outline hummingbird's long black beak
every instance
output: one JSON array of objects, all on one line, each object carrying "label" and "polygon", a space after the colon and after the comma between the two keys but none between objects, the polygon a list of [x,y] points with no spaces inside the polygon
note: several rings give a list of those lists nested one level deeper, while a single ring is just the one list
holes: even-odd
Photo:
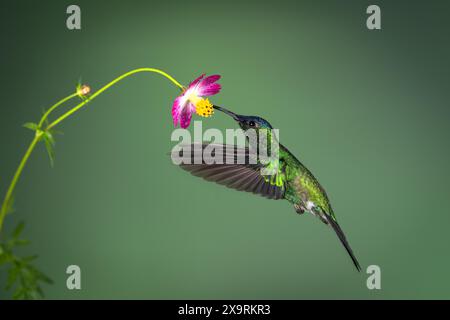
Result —
[{"label": "hummingbird's long black beak", "polygon": [[226,114],[227,114],[237,121],[240,121],[239,116],[236,114],[224,108],[219,106],[213,105],[214,109],[224,112]]}]

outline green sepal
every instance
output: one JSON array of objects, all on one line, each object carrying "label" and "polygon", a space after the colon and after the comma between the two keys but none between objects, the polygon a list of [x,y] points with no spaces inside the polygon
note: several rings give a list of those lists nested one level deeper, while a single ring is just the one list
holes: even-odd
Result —
[{"label": "green sepal", "polygon": [[23,123],[23,127],[24,127],[33,131],[37,131],[39,128],[37,124],[32,122],[28,122],[24,124]]},{"label": "green sepal", "polygon": [[51,166],[53,167],[54,165],[54,160],[55,156],[54,149],[55,141],[53,136],[49,131],[45,131],[44,133],[43,131],[43,137],[45,145],[50,161]]}]

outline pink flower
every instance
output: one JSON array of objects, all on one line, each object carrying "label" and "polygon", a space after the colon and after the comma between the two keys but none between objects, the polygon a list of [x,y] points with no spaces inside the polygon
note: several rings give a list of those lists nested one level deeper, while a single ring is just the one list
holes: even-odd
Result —
[{"label": "pink flower", "polygon": [[221,89],[221,85],[216,82],[222,77],[219,75],[212,75],[207,77],[203,74],[191,83],[187,89],[183,90],[183,93],[174,100],[172,111],[174,126],[180,124],[181,128],[187,128],[191,121],[192,115],[195,111],[199,115],[205,117],[211,116],[213,112],[213,106],[206,97],[208,97],[217,94]]}]

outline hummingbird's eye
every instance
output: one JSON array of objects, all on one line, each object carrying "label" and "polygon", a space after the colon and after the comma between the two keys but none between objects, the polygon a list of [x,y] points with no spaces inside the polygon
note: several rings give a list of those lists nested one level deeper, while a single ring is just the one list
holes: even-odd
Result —
[{"label": "hummingbird's eye", "polygon": [[253,121],[249,121],[249,126],[251,127],[255,127],[255,122]]}]

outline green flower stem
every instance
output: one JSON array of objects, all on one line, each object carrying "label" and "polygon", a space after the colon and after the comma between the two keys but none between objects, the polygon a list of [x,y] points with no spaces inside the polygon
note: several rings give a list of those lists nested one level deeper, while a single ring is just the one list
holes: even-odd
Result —
[{"label": "green flower stem", "polygon": [[[168,74],[161,70],[153,68],[138,68],[130,71],[116,78],[101,88],[89,97],[83,97],[77,92],[66,97],[61,100],[48,109],[46,113],[42,117],[38,125],[34,138],[29,146],[18,167],[10,184],[0,210],[0,233],[3,226],[3,222],[8,210],[13,193],[24,168],[32,152],[45,131],[49,130],[80,109],[81,108],[96,97],[120,81],[134,74],[142,72],[148,72],[160,74],[169,80],[183,91],[185,89],[180,83]],[[43,130],[41,128],[48,116],[58,107],[76,96],[80,96],[82,98],[86,98],[82,102],[65,113],[51,123]]]},{"label": "green flower stem", "polygon": [[12,181],[8,189],[0,211],[0,231],[1,231],[3,224],[4,219],[6,215],[9,205],[9,201],[10,201],[14,191],[16,185],[19,179],[25,165],[41,136],[43,131],[37,131],[34,138],[29,146],[18,167],[16,171]]},{"label": "green flower stem", "polygon": [[52,128],[65,119],[77,111],[89,102],[102,93],[120,81],[127,77],[140,72],[150,72],[159,74],[165,77],[182,90],[185,88],[181,84],[168,74],[158,69],[150,68],[140,68],[128,72],[118,77],[107,84],[93,94],[87,99],[76,106],[64,114],[48,125],[47,130]]},{"label": "green flower stem", "polygon": [[59,101],[47,110],[42,117],[38,125],[39,130],[40,129],[51,112],[64,103],[68,101],[73,98],[78,96],[78,93],[76,92],[66,97]]}]

